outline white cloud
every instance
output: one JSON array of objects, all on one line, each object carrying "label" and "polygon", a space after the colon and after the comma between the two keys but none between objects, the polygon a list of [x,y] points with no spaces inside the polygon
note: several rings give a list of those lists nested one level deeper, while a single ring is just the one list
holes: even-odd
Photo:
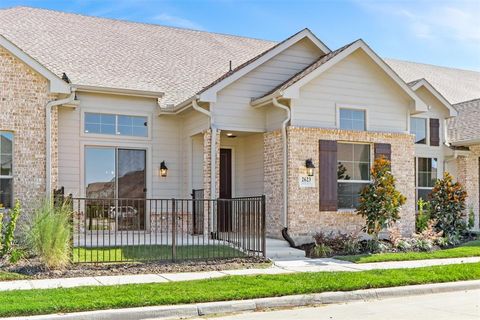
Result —
[{"label": "white cloud", "polygon": [[478,14],[480,11],[480,2],[475,0],[465,0],[461,1],[415,1],[397,2],[397,3],[385,1],[354,1],[359,5],[369,11],[399,19],[411,33],[414,36],[423,39],[438,39],[453,40],[463,42],[473,42],[478,44],[480,40],[480,23],[478,19]]},{"label": "white cloud", "polygon": [[205,30],[205,28],[199,24],[191,20],[175,16],[164,13],[163,13],[153,17],[153,20],[172,26],[174,26],[184,28],[200,30]]}]

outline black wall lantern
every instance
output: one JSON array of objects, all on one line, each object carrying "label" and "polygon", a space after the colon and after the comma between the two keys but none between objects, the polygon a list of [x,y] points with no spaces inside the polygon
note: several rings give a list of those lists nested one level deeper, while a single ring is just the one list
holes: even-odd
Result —
[{"label": "black wall lantern", "polygon": [[160,170],[159,168],[160,176],[163,177],[167,177],[168,169],[165,163],[165,161],[162,161],[160,165]]},{"label": "black wall lantern", "polygon": [[314,171],[315,167],[313,163],[312,159],[307,159],[305,162],[305,166],[307,170],[307,174],[308,176],[312,176],[314,175]]}]

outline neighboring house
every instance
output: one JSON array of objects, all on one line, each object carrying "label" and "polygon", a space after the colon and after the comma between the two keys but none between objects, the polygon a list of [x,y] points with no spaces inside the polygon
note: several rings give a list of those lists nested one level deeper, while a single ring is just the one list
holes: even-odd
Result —
[{"label": "neighboring house", "polygon": [[[479,113],[478,100],[461,104],[466,100],[480,98],[480,73],[393,60],[383,60],[363,41],[359,39],[333,52],[306,28],[280,43],[220,34],[84,16],[38,9],[20,7],[0,11],[0,126],[1,142],[0,201],[8,206],[18,197],[27,208],[32,208],[38,200],[61,186],[75,197],[109,195],[117,197],[187,198],[194,189],[203,189],[206,198],[266,195],[267,232],[269,236],[281,237],[281,230],[287,226],[291,236],[300,241],[310,241],[313,233],[320,231],[356,231],[362,224],[362,219],[354,213],[358,192],[370,179],[369,169],[377,156],[390,157],[398,189],[408,198],[401,210],[400,228],[406,236],[414,232],[417,196],[424,197],[444,170],[453,172],[469,191],[469,205],[474,207],[478,229],[479,179],[480,136],[477,132],[478,122],[469,115]],[[162,161],[169,169],[165,178],[159,172]]]}]

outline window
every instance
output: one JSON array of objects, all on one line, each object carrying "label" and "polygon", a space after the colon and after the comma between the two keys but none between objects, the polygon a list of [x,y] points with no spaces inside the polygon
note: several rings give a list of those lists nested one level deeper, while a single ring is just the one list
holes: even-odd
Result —
[{"label": "window", "polygon": [[366,131],[366,114],[365,110],[345,109],[341,108],[339,111],[340,125],[340,129]]},{"label": "window", "polygon": [[337,182],[338,208],[343,209],[355,209],[358,205],[359,192],[367,185],[370,183],[370,145],[366,144],[356,144],[338,143],[337,156],[338,163],[337,166]]},{"label": "window", "polygon": [[8,208],[12,208],[13,196],[13,133],[0,131],[0,203],[3,207]]},{"label": "window", "polygon": [[412,117],[410,120],[410,133],[415,135],[415,143],[420,144],[426,144],[427,136],[426,119],[424,118],[418,118]]},{"label": "window", "polygon": [[438,163],[436,158],[416,158],[416,182],[417,200],[421,198],[427,201],[428,196],[431,192],[434,186],[437,176]]},{"label": "window", "polygon": [[112,135],[117,135],[141,137],[147,137],[148,135],[147,117],[120,115],[108,114],[92,113],[85,113],[84,133],[90,133]]}]

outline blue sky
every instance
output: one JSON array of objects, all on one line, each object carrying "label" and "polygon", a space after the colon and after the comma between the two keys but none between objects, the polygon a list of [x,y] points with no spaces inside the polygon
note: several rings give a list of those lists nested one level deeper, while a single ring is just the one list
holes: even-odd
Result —
[{"label": "blue sky", "polygon": [[310,28],[331,50],[362,37],[380,56],[480,71],[480,0],[414,0],[392,1],[367,0],[293,1],[279,0],[275,1],[219,0],[200,1],[136,0],[81,0],[59,1],[19,0],[0,0],[0,7],[8,7],[22,5],[52,9],[89,15],[189,28],[279,41],[305,27]]}]

